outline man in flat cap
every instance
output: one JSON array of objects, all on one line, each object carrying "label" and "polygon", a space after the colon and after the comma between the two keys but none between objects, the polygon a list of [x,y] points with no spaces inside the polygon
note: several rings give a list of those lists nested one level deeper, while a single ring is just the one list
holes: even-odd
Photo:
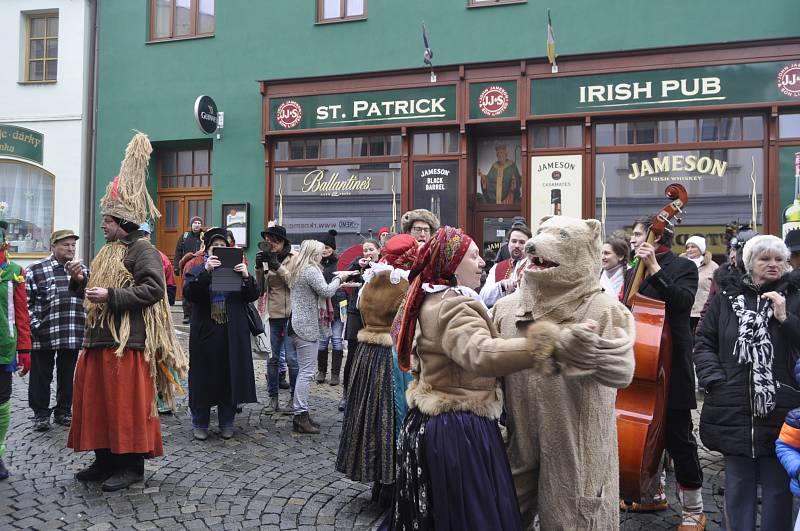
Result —
[{"label": "man in flat cap", "polygon": [[[52,233],[50,242],[52,254],[47,258],[33,264],[28,269],[26,275],[26,286],[31,328],[32,350],[32,363],[28,395],[29,404],[34,414],[34,431],[48,431],[52,412],[56,423],[65,426],[70,426],[74,371],[85,328],[85,312],[82,300],[68,290],[70,277],[67,266],[70,262],[79,264],[85,275],[88,269],[75,259],[76,245],[79,236],[69,229],[62,229]],[[50,389],[55,365],[57,376],[56,406],[53,410],[50,406]]]}]

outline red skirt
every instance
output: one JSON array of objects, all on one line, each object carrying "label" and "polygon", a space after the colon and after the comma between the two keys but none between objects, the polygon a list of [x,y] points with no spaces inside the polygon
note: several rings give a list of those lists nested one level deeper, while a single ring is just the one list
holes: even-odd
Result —
[{"label": "red skirt", "polygon": [[75,372],[73,394],[73,416],[67,446],[77,451],[86,451],[100,449],[110,449],[113,454],[139,453],[151,457],[163,456],[163,449],[159,418],[154,412],[154,389],[150,374],[150,368],[141,351],[125,349],[122,357],[116,357],[113,347],[97,347],[81,351]]}]

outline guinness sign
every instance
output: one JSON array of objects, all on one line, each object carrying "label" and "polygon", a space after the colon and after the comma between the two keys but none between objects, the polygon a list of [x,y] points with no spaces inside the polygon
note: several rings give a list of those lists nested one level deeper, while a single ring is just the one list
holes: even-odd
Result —
[{"label": "guinness sign", "polygon": [[194,107],[194,114],[197,124],[201,131],[207,134],[212,134],[218,129],[219,119],[218,107],[212,98],[205,95],[201,95],[196,99]]}]

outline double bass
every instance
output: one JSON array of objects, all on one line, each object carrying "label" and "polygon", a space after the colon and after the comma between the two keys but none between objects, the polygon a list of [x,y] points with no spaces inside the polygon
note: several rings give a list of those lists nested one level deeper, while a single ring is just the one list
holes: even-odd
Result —
[{"label": "double bass", "polygon": [[[635,319],[636,341],[634,346],[635,370],[632,383],[627,388],[618,390],[615,407],[618,437],[620,486],[620,498],[640,502],[643,497],[656,492],[659,480],[659,464],[664,450],[665,432],[665,420],[672,350],[671,333],[666,319],[664,302],[641,295],[637,292],[644,277],[645,267],[638,260],[631,274],[632,281],[626,287],[623,298],[624,304],[630,308]],[[670,200],[653,219],[647,233],[647,242],[651,244],[659,240],[664,232],[670,230],[671,219],[681,212],[688,200],[687,190],[681,184],[671,184],[666,189],[666,195]]]}]

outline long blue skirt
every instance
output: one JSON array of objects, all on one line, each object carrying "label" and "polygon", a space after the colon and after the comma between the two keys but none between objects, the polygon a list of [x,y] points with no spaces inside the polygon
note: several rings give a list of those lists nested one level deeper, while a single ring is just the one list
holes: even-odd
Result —
[{"label": "long blue skirt", "polygon": [[404,530],[522,530],[519,509],[508,460],[496,421],[467,412],[449,412],[430,417],[414,409],[408,411],[398,443],[398,459],[393,508],[382,525],[382,529]]}]

